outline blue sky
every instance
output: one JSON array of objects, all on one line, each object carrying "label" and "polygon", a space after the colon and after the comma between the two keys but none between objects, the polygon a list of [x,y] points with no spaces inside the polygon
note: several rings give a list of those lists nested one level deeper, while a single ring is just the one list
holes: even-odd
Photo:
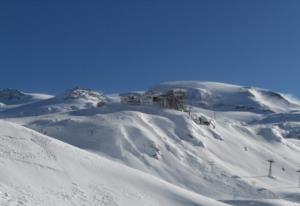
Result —
[{"label": "blue sky", "polygon": [[300,1],[296,0],[198,0],[125,0],[75,1],[0,1],[0,87],[10,87],[30,91],[57,93],[74,86],[89,87],[109,92],[145,89],[163,81],[182,80],[198,80],[215,81],[261,87],[293,94],[300,97],[299,83],[300,69]]}]

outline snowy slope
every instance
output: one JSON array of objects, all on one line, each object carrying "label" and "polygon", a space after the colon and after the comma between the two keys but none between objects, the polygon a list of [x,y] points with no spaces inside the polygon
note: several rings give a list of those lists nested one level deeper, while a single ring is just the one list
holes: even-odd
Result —
[{"label": "snowy slope", "polygon": [[54,97],[51,95],[35,93],[25,93],[18,90],[9,88],[4,88],[6,89],[0,89],[0,111],[3,110],[16,107],[23,105],[32,103],[51,98],[52,97]]},{"label": "snowy slope", "polygon": [[[246,126],[237,122],[216,122],[216,129],[195,124],[188,116],[176,111],[167,110],[154,111],[158,109],[140,107],[138,112],[125,107],[119,112],[112,105],[112,108],[92,110],[95,115],[87,116],[60,115],[55,118],[48,116],[35,121],[29,120],[28,126],[40,132],[45,133],[81,148],[105,155],[133,167],[157,176],[178,185],[215,198],[228,199],[237,197],[250,198],[272,198],[277,196],[272,191],[274,181],[266,177],[268,166],[266,160],[273,157],[278,161],[276,174],[279,179],[275,183],[281,186],[295,185],[294,182],[297,177],[295,171],[297,167],[300,148],[286,140],[281,136],[279,128],[274,127],[251,125]],[[286,172],[281,172],[281,166],[285,166]],[[259,175],[262,178],[254,178]],[[113,112],[106,112],[111,109]]]},{"label": "snowy slope", "polygon": [[225,206],[226,204],[212,200],[191,192],[187,191],[148,175],[82,150],[76,148],[50,138],[33,131],[11,123],[0,121],[0,201],[1,205],[41,205],[45,206],[52,205],[86,205],[91,206],[95,205],[99,206],[136,205],[160,205],[169,206],[182,205]]},{"label": "snowy slope", "polygon": [[[91,152],[100,157],[105,157],[154,176],[179,187],[231,205],[297,205],[300,201],[300,189],[298,189],[298,177],[296,170],[300,169],[299,157],[300,149],[299,133],[300,129],[299,106],[297,101],[292,101],[284,95],[266,90],[219,83],[187,81],[185,82],[167,82],[154,87],[149,91],[163,92],[173,88],[182,88],[187,90],[188,97],[186,103],[191,106],[191,114],[149,105],[130,105],[122,104],[115,95],[96,95],[89,93],[90,90],[73,90],[49,99],[2,111],[0,115],[4,120],[19,124],[87,151]],[[193,119],[200,116],[213,119],[214,125],[209,126],[197,124]],[[273,179],[267,176],[269,166],[267,160],[272,158],[276,161],[273,167]],[[105,105],[99,108],[95,106],[100,101],[104,101]]]},{"label": "snowy slope", "polygon": [[10,108],[6,109],[2,115],[7,116],[13,117],[26,116],[33,116],[47,114],[77,110],[87,108],[95,107],[100,102],[105,102],[107,98],[99,92],[88,89],[85,89],[77,87],[72,89],[68,90],[63,93],[53,97],[45,99],[41,101],[36,101],[30,104],[24,104],[17,107]]},{"label": "snowy slope", "polygon": [[251,87],[244,87],[240,86],[221,83],[211,82],[189,81],[179,81],[177,82],[165,82],[151,89],[151,91],[161,91],[168,90],[172,88],[178,88],[187,89],[189,102],[190,103],[196,106],[199,106],[210,109],[224,111],[248,111],[261,113],[278,112],[284,112],[295,109],[300,109],[300,106],[294,102],[291,101],[283,95],[278,93],[267,90]]}]

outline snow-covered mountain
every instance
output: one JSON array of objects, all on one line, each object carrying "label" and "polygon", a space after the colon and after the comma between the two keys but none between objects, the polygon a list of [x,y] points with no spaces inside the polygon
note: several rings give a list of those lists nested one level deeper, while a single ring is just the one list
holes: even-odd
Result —
[{"label": "snow-covered mountain", "polygon": [[259,113],[282,112],[286,112],[292,110],[300,110],[299,104],[298,105],[282,95],[282,94],[267,90],[253,87],[246,87],[240,86],[221,83],[211,82],[187,81],[180,81],[176,82],[165,82],[151,89],[153,91],[161,91],[168,90],[172,88],[180,88],[188,90],[188,103],[189,103],[195,106],[199,106],[203,108],[211,109],[219,111],[249,111]]},{"label": "snow-covered mountain", "polygon": [[[164,94],[170,90],[181,89],[186,92],[184,103],[189,109],[185,112],[150,104],[125,104],[117,96],[105,95],[93,90],[76,88],[57,96],[24,104],[18,104],[2,109],[0,116],[3,120],[0,125],[5,132],[0,133],[2,147],[7,149],[1,153],[7,155],[16,153],[17,159],[24,154],[25,159],[22,163],[37,175],[30,176],[28,183],[21,186],[17,183],[5,182],[6,177],[11,179],[9,170],[14,170],[14,167],[21,166],[15,171],[20,171],[23,166],[18,165],[19,160],[8,162],[7,172],[3,176],[1,192],[12,191],[11,200],[15,201],[22,196],[28,201],[33,201],[44,206],[38,199],[40,193],[45,193],[43,187],[52,191],[42,196],[40,201],[56,200],[62,201],[63,197],[52,195],[64,193],[66,203],[61,201],[60,205],[84,205],[83,200],[89,205],[244,205],[300,205],[300,190],[298,186],[298,175],[296,171],[300,169],[300,105],[295,101],[290,100],[286,95],[263,89],[210,82],[182,81],[162,83],[146,91],[145,95],[156,93]],[[103,186],[100,191],[112,194],[113,202],[93,202],[94,192],[89,185],[94,181]],[[42,177],[47,177],[63,184],[58,186],[48,183],[42,187],[33,186],[27,195],[19,193],[14,187],[26,188],[41,181]],[[56,149],[32,150],[33,154],[27,155],[30,147],[35,147],[35,138],[54,144]],[[34,167],[34,163],[63,171],[62,177],[53,172],[41,173]],[[80,188],[81,193],[85,194],[85,201],[72,194],[73,189],[72,178]],[[42,153],[55,155],[55,160],[30,158]],[[128,186],[141,198],[132,198],[123,194]],[[268,177],[270,159],[275,161],[272,167],[272,176]],[[21,140],[9,137],[27,136],[23,147]],[[19,176],[24,178],[28,175],[27,170]],[[104,165],[97,168],[89,165]],[[73,172],[71,168],[81,168]],[[119,190],[117,181],[123,190]],[[20,147],[14,149],[16,143]],[[87,180],[81,176],[89,176]],[[135,184],[129,185],[133,180]]]},{"label": "snow-covered mountain", "polygon": [[[41,101],[35,101],[30,104],[22,104],[17,107],[13,107],[9,109],[7,109],[3,112],[5,116],[17,117],[22,116],[31,116],[54,113],[65,112],[83,109],[94,107],[97,107],[97,104],[106,102],[106,97],[99,92],[90,89],[86,89],[77,87],[66,91],[56,96],[49,96],[49,98],[41,99]],[[28,94],[29,97],[33,96],[32,94]]]},{"label": "snow-covered mountain", "polygon": [[[53,97],[51,95],[34,93],[25,93],[15,89],[7,88],[3,88],[5,89],[0,89],[0,109],[3,108],[9,108],[10,105],[20,105],[28,103],[30,103],[46,99]],[[7,107],[4,106],[8,105],[7,106]]]}]

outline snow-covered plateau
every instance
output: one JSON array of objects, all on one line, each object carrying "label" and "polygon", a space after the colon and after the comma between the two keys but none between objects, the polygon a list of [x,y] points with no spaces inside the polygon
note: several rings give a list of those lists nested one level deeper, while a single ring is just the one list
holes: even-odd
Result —
[{"label": "snow-covered plateau", "polygon": [[169,206],[300,206],[300,103],[288,95],[253,87],[246,87],[221,83],[194,81],[164,82],[144,92],[131,92],[120,95],[110,95],[89,89],[75,88],[58,95],[24,93],[15,89],[0,89],[0,206],[28,206],[56,206]]}]

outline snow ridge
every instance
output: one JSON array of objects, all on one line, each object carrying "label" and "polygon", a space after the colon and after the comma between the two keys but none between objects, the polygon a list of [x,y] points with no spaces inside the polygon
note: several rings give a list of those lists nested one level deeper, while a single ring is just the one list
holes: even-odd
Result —
[{"label": "snow ridge", "polygon": [[[263,89],[212,82],[187,81],[161,83],[145,92],[139,92],[134,103],[124,102],[116,95],[105,95],[94,90],[79,88],[75,88],[53,97],[36,99],[31,102],[1,105],[0,117],[5,121],[0,121],[0,204],[13,205],[19,201],[26,205],[184,205],[265,205],[269,206],[282,205],[300,205],[300,191],[297,184],[298,178],[300,147],[299,137],[300,125],[300,107],[297,102],[291,101],[283,94]],[[139,102],[139,95],[161,94],[166,95],[169,90],[186,91],[183,101],[184,110],[165,107],[159,104]],[[271,177],[268,176],[269,164],[270,159],[274,160]],[[137,93],[129,92],[129,96]],[[49,179],[43,184],[43,179]]]}]

